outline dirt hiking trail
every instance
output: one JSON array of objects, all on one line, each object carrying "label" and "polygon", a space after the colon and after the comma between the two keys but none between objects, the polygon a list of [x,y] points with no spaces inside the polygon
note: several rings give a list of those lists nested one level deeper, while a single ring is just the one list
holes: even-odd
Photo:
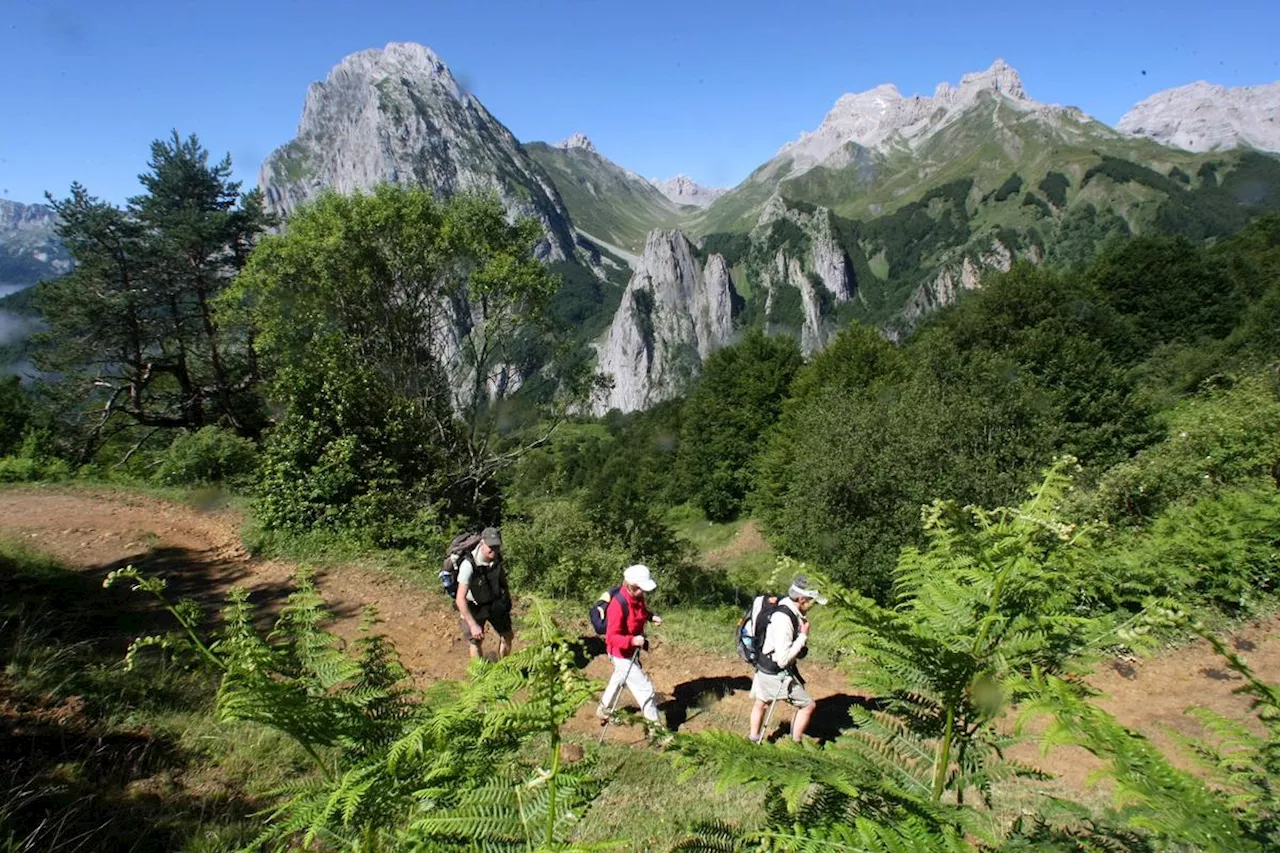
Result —
[{"label": "dirt hiking trail", "polygon": [[[293,564],[252,558],[240,544],[240,516],[225,509],[207,511],[111,489],[22,488],[0,490],[0,534],[55,556],[74,569],[99,577],[128,564],[167,577],[173,597],[190,597],[216,611],[232,586],[242,586],[258,606],[277,604],[289,593]],[[335,617],[333,632],[347,639],[355,638],[364,608],[372,604],[383,619],[379,629],[393,641],[408,669],[420,684],[465,676],[467,652],[451,602],[441,593],[369,569],[347,567],[318,572],[317,583]],[[1232,693],[1242,680],[1224,667],[1206,643],[1197,641],[1146,661],[1100,667],[1090,681],[1108,697],[1099,703],[1127,725],[1142,732],[1171,754],[1170,729],[1194,735],[1198,727],[1183,711],[1196,704],[1239,719],[1247,715],[1248,701]],[[668,725],[683,732],[711,727],[744,731],[749,708],[749,672],[727,647],[724,656],[662,642],[660,627],[644,665],[655,681]],[[850,709],[864,701],[841,673],[811,665],[804,672],[818,705],[810,733],[826,740],[851,724]],[[1280,615],[1250,623],[1228,639],[1266,681],[1280,681]],[[1014,755],[1060,776],[1061,784],[1083,791],[1097,762],[1082,750],[1060,749],[1042,758],[1034,744],[1021,744]],[[599,640],[592,636],[584,642],[585,672],[603,681],[611,672]],[[610,726],[607,737],[618,744],[643,742],[641,727]],[[588,705],[570,727],[591,735],[600,731]],[[585,616],[564,628],[583,637],[593,634]],[[789,721],[790,710],[780,710],[774,723]]]}]

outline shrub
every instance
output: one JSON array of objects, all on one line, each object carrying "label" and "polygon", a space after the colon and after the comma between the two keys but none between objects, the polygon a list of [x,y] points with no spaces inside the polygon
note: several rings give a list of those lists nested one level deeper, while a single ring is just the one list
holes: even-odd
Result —
[{"label": "shrub", "polygon": [[1258,376],[1241,380],[1229,389],[1209,389],[1177,406],[1167,415],[1167,439],[1142,451],[1131,460],[1113,467],[1104,475],[1095,494],[1086,502],[1085,511],[1111,522],[1131,522],[1158,514],[1165,506],[1217,486],[1238,484],[1266,475],[1280,459],[1280,399],[1271,380]]},{"label": "shrub", "polygon": [[553,499],[532,504],[517,518],[505,522],[503,530],[506,559],[512,585],[522,591],[533,592],[562,599],[586,601],[619,584],[625,566],[643,562],[651,567],[658,585],[654,598],[666,606],[693,601],[710,605],[733,599],[728,580],[721,573],[705,572],[692,561],[692,545],[652,517],[638,513],[618,527],[619,520],[600,517],[569,499]]},{"label": "shrub", "polygon": [[48,480],[60,480],[68,478],[71,474],[70,465],[64,460],[57,457],[53,451],[53,437],[47,430],[28,428],[24,433],[21,445],[16,454],[0,458],[0,483],[34,482]]},{"label": "shrub", "polygon": [[568,500],[554,500],[536,504],[526,520],[508,522],[503,529],[511,583],[522,590],[533,591],[565,599],[588,599],[619,582],[622,570],[632,562],[621,542],[599,530],[573,502]]},{"label": "shrub", "polygon": [[160,484],[172,486],[198,485],[224,482],[233,484],[245,482],[255,469],[257,458],[257,447],[252,441],[215,426],[207,426],[195,432],[183,431],[161,455],[159,468],[155,476]]}]

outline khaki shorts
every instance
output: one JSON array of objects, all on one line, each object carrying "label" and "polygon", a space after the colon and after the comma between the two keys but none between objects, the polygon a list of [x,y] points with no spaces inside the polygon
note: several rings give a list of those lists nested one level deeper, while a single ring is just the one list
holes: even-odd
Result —
[{"label": "khaki shorts", "polygon": [[[501,636],[506,636],[512,634],[512,621],[509,603],[504,603],[494,607],[497,602],[481,606],[468,602],[468,606],[472,616],[480,627],[484,629],[487,623]],[[468,642],[473,644],[479,641],[472,640],[470,628],[465,619],[459,617],[459,625],[463,638]]]},{"label": "khaki shorts", "polygon": [[759,701],[770,702],[777,700],[785,701],[797,708],[803,708],[813,703],[813,699],[802,684],[788,673],[773,674],[757,671],[754,677],[750,693],[751,697]]}]

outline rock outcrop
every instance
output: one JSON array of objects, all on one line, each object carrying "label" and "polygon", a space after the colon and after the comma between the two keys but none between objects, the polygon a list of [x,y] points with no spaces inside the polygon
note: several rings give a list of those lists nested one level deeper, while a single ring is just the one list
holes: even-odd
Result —
[{"label": "rock outcrop", "polygon": [[981,274],[990,270],[1006,272],[1013,266],[1014,252],[998,239],[992,239],[987,250],[965,253],[959,262],[947,266],[930,281],[920,286],[912,295],[903,312],[904,319],[908,325],[914,325],[924,315],[954,302],[963,292],[978,289],[981,285]]},{"label": "rock outcrop", "polygon": [[671,201],[679,205],[690,205],[700,207],[707,207],[728,191],[726,189],[706,187],[698,184],[691,178],[682,174],[668,179],[648,179],[650,183]]},{"label": "rock outcrop", "polygon": [[1144,100],[1123,116],[1116,127],[1124,133],[1150,138],[1162,144],[1197,152],[1223,150],[1246,146],[1265,151],[1280,152],[1280,81],[1266,85],[1231,88],[1200,82],[1159,92]]},{"label": "rock outcrop", "polygon": [[773,316],[774,302],[783,286],[796,288],[801,296],[802,324],[798,332],[803,353],[809,354],[823,347],[834,329],[834,320],[822,306],[846,302],[857,296],[857,284],[849,257],[837,237],[831,214],[828,208],[790,205],[776,193],[765,205],[758,221],[750,236],[754,246],[763,247],[765,251],[776,245],[776,249],[757,272],[761,285],[766,291],[766,316]]},{"label": "rock outcrop", "polygon": [[579,132],[573,134],[566,139],[556,143],[553,147],[562,150],[581,150],[593,154],[599,155],[599,152],[591,141],[585,134]]},{"label": "rock outcrop", "polygon": [[543,223],[545,238],[538,250],[539,256],[557,261],[575,254],[569,214],[546,173],[530,159],[510,131],[491,115],[474,95],[464,90],[437,54],[419,44],[391,43],[383,49],[370,49],[345,57],[323,81],[310,85],[296,139],[273,152],[261,166],[260,181],[269,210],[286,215],[328,188],[343,193],[369,189],[382,182],[417,184],[444,196],[467,190],[495,191],[511,216],[533,216]]},{"label": "rock outcrop", "polygon": [[614,408],[631,412],[679,395],[699,372],[706,356],[729,341],[740,301],[723,256],[712,254],[701,264],[690,241],[679,231],[655,230],[649,234],[639,265],[623,293],[621,303],[605,339],[598,346],[598,369],[613,378],[612,391],[592,404],[597,415]]}]

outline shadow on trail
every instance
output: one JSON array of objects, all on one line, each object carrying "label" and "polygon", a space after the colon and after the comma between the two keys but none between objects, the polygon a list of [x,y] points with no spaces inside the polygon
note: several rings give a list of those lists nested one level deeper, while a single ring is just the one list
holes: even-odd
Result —
[{"label": "shadow on trail", "polygon": [[[227,562],[214,550],[196,550],[170,546],[163,546],[78,573],[94,580],[100,591],[102,580],[111,572],[131,565],[144,574],[163,578],[166,582],[165,596],[172,604],[188,598],[198,604],[206,616],[208,623],[218,623],[222,608],[227,604],[227,590],[236,585],[247,588],[259,627],[269,626],[289,595],[295,590],[291,581],[280,583],[264,583],[255,579],[250,563]],[[147,594],[129,592],[126,584],[118,588],[119,594],[140,599],[139,605],[145,609],[158,610],[157,603]],[[355,605],[338,605],[326,600],[326,606],[336,619],[359,614]],[[166,630],[178,627],[167,613],[158,617]],[[316,579],[318,584],[323,576],[318,574]]]},{"label": "shadow on trail", "polygon": [[660,706],[659,711],[664,714],[667,727],[676,732],[689,718],[691,708],[705,709],[711,704],[739,691],[748,691],[751,686],[751,679],[746,676],[713,676],[693,679],[676,685],[671,698]]},{"label": "shadow on trail", "polygon": [[[130,591],[125,584],[104,590],[101,580],[117,563],[76,572],[42,560],[21,563],[0,555],[0,848],[22,850],[95,851],[114,850],[148,853],[181,849],[212,825],[247,821],[263,805],[235,787],[199,777],[204,755],[187,750],[173,735],[123,721],[127,713],[157,714],[190,710],[211,700],[212,686],[199,676],[147,664],[131,673],[121,667],[124,650],[136,635],[173,630],[174,619],[148,595]],[[164,567],[176,593],[211,591],[214,577],[202,588],[202,573],[217,567],[193,561],[188,553],[174,549],[138,555],[127,562],[152,573]]]},{"label": "shadow on trail", "polygon": [[574,657],[574,664],[579,670],[584,669],[597,657],[606,654],[606,647],[604,637],[585,635],[568,642],[568,647]]},{"label": "shadow on trail", "polygon": [[869,712],[877,710],[883,705],[879,701],[865,697],[841,693],[816,698],[816,707],[807,734],[822,742],[828,742],[834,740],[844,732],[855,727],[851,709],[857,707]]}]

